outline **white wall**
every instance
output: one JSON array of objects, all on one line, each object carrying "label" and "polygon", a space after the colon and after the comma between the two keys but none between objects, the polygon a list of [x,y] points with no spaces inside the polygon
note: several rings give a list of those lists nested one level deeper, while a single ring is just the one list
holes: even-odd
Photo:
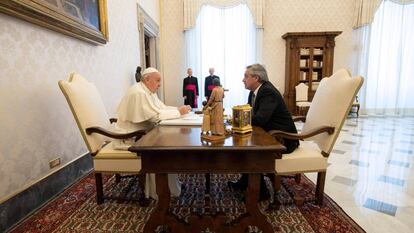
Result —
[{"label": "white wall", "polygon": [[159,0],[137,0],[138,4],[143,8],[148,15],[150,15],[153,20],[159,25],[160,25],[160,4]]},{"label": "white wall", "polygon": [[285,82],[285,53],[286,49],[285,40],[280,37],[287,32],[301,32],[324,31],[343,31],[335,40],[334,63],[333,71],[342,68],[350,68],[351,63],[352,43],[352,24],[354,1],[350,0],[267,0],[266,7],[264,22],[265,27],[263,45],[263,61],[267,68],[270,80],[284,92]]},{"label": "white wall", "polygon": [[87,151],[73,117],[65,100],[58,86],[58,80],[68,79],[70,72],[78,72],[96,85],[101,94],[109,115],[114,115],[117,105],[128,87],[135,82],[134,77],[135,69],[139,61],[136,0],[123,0],[121,5],[118,0],[108,0],[109,43],[102,46],[96,46],[0,13],[0,176],[0,202],[16,192],[36,181],[42,177],[51,173],[48,162],[59,156],[63,165]]},{"label": "white wall", "polygon": [[162,74],[164,89],[164,100],[167,105],[178,106],[183,105],[182,91],[183,79],[186,75],[186,69],[187,71],[185,56],[185,39],[183,29],[183,0],[161,0],[160,4],[161,6],[161,23],[160,27],[161,35],[161,56]]},{"label": "white wall", "polygon": [[[342,67],[350,68],[352,47],[351,39],[353,10],[354,1],[350,0],[266,0],[265,5],[264,29],[263,38],[263,62],[267,68],[270,80],[274,85],[280,87],[284,92],[285,66],[285,41],[280,37],[287,32],[332,31],[344,31],[336,39],[335,55],[334,60],[334,71]],[[167,104],[174,105],[182,105],[182,80],[185,75],[186,70],[185,63],[185,39],[183,31],[183,0],[161,0],[161,5],[162,17],[161,17],[163,60],[165,92],[165,100]],[[241,81],[239,85],[243,85]]]}]

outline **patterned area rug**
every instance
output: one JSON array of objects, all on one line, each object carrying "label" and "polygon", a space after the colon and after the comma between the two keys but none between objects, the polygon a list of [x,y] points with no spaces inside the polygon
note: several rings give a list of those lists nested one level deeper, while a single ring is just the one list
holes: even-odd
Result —
[{"label": "patterned area rug", "polygon": [[[155,201],[150,202],[149,207],[140,207],[136,201],[116,201],[106,200],[104,204],[96,205],[95,190],[94,176],[90,174],[66,190],[54,200],[49,203],[10,232],[16,233],[21,232],[142,232],[144,225],[155,205]],[[277,198],[281,201],[282,205],[279,210],[267,211],[268,201],[259,204],[263,213],[265,213],[275,232],[365,232],[331,199],[325,195],[324,204],[321,208],[312,201],[315,186],[310,180],[303,176],[300,184],[296,184],[293,178],[282,178],[283,189],[277,194]],[[243,194],[228,191],[227,181],[237,179],[237,175],[211,175],[211,212],[222,212],[230,219],[234,218],[246,210],[242,201]],[[184,220],[192,213],[204,213],[204,175],[182,175],[181,179],[186,185],[186,190],[180,197],[172,199],[171,211]],[[137,190],[137,178],[122,179],[120,183],[116,183],[114,177],[105,176],[104,192],[114,197],[122,196],[136,200],[139,194]],[[298,194],[307,201],[300,207],[295,206],[288,191]],[[271,182],[267,179],[269,187]]]}]

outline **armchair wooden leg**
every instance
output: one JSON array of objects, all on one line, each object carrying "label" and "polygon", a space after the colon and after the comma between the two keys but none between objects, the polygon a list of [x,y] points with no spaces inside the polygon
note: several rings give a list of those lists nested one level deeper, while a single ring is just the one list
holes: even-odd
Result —
[{"label": "armchair wooden leg", "polygon": [[103,194],[103,189],[102,174],[100,173],[95,172],[95,179],[96,187],[97,199],[97,203],[98,205],[103,203],[104,199]]},{"label": "armchair wooden leg", "polygon": [[356,110],[357,117],[359,117],[359,113],[360,105],[357,106],[357,112]]},{"label": "armchair wooden leg", "polygon": [[299,184],[301,181],[301,175],[303,174],[298,173],[300,174],[295,174],[294,178],[296,183]]},{"label": "armchair wooden leg", "polygon": [[275,194],[280,191],[281,187],[281,177],[280,175],[276,175],[275,173],[274,182],[274,190]]},{"label": "armchair wooden leg", "polygon": [[119,174],[115,174],[115,179],[116,183],[119,183],[121,180],[121,175]]},{"label": "armchair wooden leg", "polygon": [[274,191],[273,196],[273,202],[270,202],[268,206],[267,211],[272,211],[279,210],[281,204],[279,199],[278,198],[277,194],[281,189],[281,176],[278,175],[274,173],[270,173],[272,174],[267,174],[273,184]]},{"label": "armchair wooden leg", "polygon": [[326,172],[318,172],[316,188],[315,194],[317,203],[318,205],[322,205],[323,203],[324,188],[325,182]]}]

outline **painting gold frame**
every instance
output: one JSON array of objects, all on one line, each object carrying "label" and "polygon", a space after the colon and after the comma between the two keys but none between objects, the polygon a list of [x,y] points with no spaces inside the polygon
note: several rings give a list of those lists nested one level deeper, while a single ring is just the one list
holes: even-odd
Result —
[{"label": "painting gold frame", "polygon": [[[96,44],[106,44],[109,38],[108,31],[106,0],[97,0],[98,5],[98,9],[99,29],[96,28],[78,18],[51,4],[44,0],[0,0],[0,11],[9,15],[14,16],[27,21],[73,37]],[[67,0],[56,0],[56,2],[62,3],[71,2]]]}]

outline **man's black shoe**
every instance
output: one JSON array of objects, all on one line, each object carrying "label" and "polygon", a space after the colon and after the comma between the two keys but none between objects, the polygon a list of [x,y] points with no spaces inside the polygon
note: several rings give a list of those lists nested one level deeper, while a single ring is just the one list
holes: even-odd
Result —
[{"label": "man's black shoe", "polygon": [[259,201],[265,201],[269,199],[270,199],[270,194],[268,190],[266,189],[268,188],[261,188],[259,196]]},{"label": "man's black shoe", "polygon": [[242,184],[244,183],[238,182],[234,182],[228,181],[228,183],[227,184],[230,189],[234,191],[245,191],[247,189],[247,185]]}]

